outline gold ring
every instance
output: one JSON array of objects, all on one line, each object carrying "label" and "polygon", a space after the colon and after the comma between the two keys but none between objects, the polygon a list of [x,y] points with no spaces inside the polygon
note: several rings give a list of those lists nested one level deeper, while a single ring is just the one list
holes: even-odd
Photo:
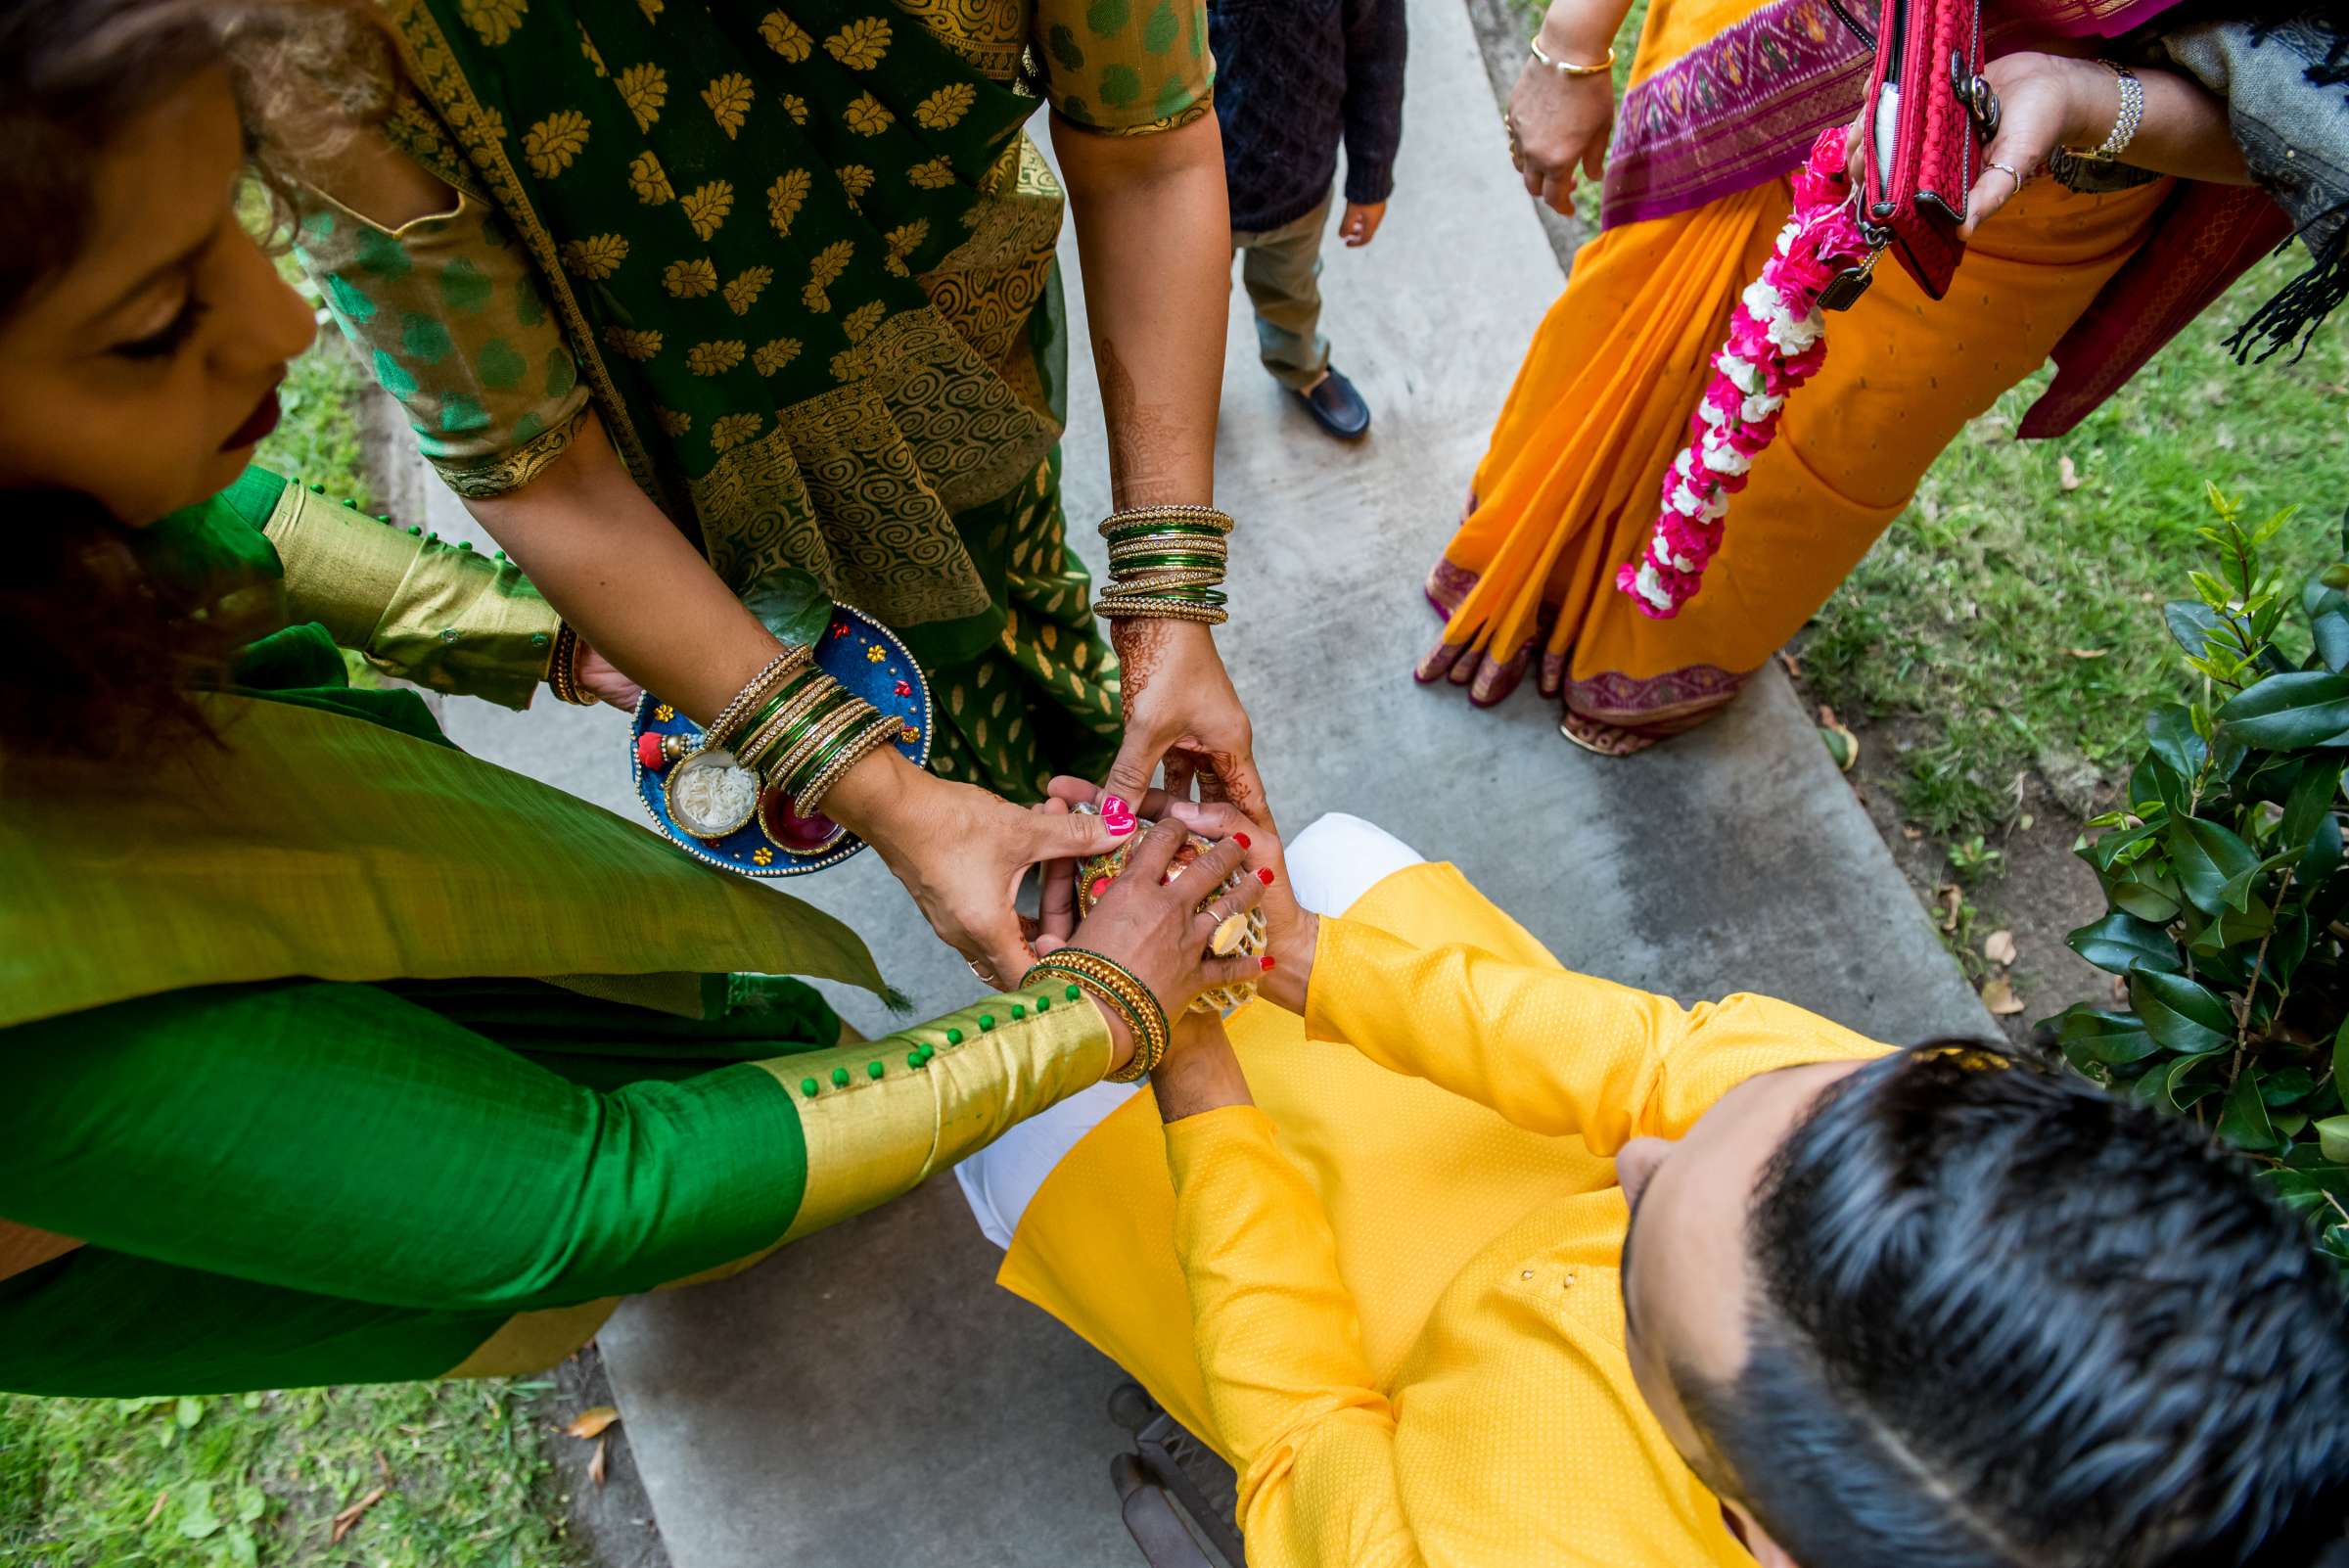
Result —
[{"label": "gold ring", "polygon": [[1987,167],[2006,174],[2014,183],[2018,192],[2025,183],[2021,175],[2012,166],[2001,161],[1993,161],[1986,163]]}]

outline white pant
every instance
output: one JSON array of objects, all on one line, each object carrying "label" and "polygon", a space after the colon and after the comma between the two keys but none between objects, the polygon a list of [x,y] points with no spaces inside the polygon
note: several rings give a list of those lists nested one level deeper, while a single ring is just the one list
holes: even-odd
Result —
[{"label": "white pant", "polygon": [[[955,1168],[955,1175],[981,1230],[997,1246],[1006,1249],[1027,1207],[1057,1164],[1079,1141],[1134,1091],[1135,1085],[1102,1083],[1089,1087],[1013,1129]],[[1286,846],[1286,866],[1295,896],[1304,907],[1321,913],[1341,914],[1388,874],[1424,860],[1408,846],[1366,820],[1332,812],[1317,819]]]}]

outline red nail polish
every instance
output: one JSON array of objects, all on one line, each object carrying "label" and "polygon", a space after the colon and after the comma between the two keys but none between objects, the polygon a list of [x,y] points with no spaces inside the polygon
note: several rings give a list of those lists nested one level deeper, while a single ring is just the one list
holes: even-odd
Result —
[{"label": "red nail polish", "polygon": [[1274,874],[1268,867],[1258,871],[1258,877],[1263,884],[1269,886],[1274,882]]},{"label": "red nail polish", "polygon": [[1267,972],[1274,968],[1274,958],[1268,955],[1260,958],[1261,969]]},{"label": "red nail polish", "polygon": [[1243,833],[1234,833],[1233,838],[1235,843],[1244,850],[1251,848],[1251,840]]}]

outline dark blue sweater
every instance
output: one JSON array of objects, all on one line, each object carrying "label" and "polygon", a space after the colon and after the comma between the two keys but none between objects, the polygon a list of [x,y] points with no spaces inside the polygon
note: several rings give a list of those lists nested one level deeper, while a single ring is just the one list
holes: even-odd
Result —
[{"label": "dark blue sweater", "polygon": [[1393,163],[1400,142],[1406,38],[1405,0],[1208,0],[1210,38],[1217,69],[1215,104],[1222,137],[1233,230],[1262,231],[1279,227],[1311,213],[1330,193],[1341,138],[1347,155],[1346,200],[1368,205],[1387,201],[1393,187]]}]

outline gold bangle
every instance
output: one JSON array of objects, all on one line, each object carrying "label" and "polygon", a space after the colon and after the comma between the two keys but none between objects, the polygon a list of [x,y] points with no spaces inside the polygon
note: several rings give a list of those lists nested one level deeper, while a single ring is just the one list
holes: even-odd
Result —
[{"label": "gold bangle", "polygon": [[1195,605],[1180,601],[1143,598],[1122,600],[1105,597],[1095,605],[1095,614],[1104,619],[1165,619],[1219,626],[1228,622],[1228,612],[1223,609]]},{"label": "gold bangle", "polygon": [[886,743],[895,741],[904,721],[894,715],[879,715],[869,729],[854,740],[806,786],[794,802],[794,809],[803,817],[816,815],[829,793],[851,769]]},{"label": "gold bangle", "polygon": [[864,724],[875,711],[862,699],[852,696],[838,711],[822,715],[811,729],[793,746],[787,755],[761,773],[768,785],[781,789],[793,801],[796,810],[799,789],[806,781],[800,777],[830,744],[848,731]]},{"label": "gold bangle", "polygon": [[582,644],[575,628],[566,622],[560,622],[551,647],[545,681],[558,700],[574,706],[592,706],[599,700],[579,687],[576,669],[577,653]]},{"label": "gold bangle", "polygon": [[1528,44],[1534,60],[1561,75],[1569,77],[1586,77],[1610,73],[1616,62],[1617,52],[1611,45],[1603,62],[1591,65],[1587,65],[1553,59],[1543,49],[1537,34]]},{"label": "gold bangle", "polygon": [[787,645],[753,676],[704,730],[704,747],[713,750],[724,747],[733,727],[745,718],[773,687],[781,676],[810,658],[810,650],[800,645]]},{"label": "gold bangle", "polygon": [[1125,1018],[1133,1037],[1134,1050],[1125,1068],[1106,1075],[1107,1082],[1129,1083],[1139,1080],[1162,1063],[1171,1044],[1171,1030],[1163,1008],[1154,994],[1123,965],[1089,949],[1064,947],[1039,960],[1023,977],[1017,990],[1031,990],[1037,975],[1048,973],[1066,976]]},{"label": "gold bangle", "polygon": [[1114,530],[1133,528],[1152,523],[1179,523],[1193,526],[1208,525],[1226,534],[1236,526],[1230,515],[1212,505],[1192,504],[1176,504],[1128,508],[1115,511],[1097,527],[1105,538]]},{"label": "gold bangle", "polygon": [[818,671],[806,690],[793,695],[786,704],[749,735],[735,753],[738,762],[757,772],[760,761],[792,726],[810,713],[832,693],[840,690],[838,682]]}]

